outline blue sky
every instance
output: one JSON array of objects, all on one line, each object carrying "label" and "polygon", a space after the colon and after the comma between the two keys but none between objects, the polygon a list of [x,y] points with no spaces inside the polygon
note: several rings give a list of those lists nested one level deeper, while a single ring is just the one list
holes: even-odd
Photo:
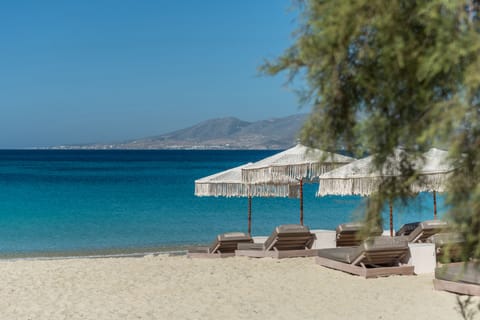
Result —
[{"label": "blue sky", "polygon": [[233,116],[250,121],[289,115],[309,110],[299,110],[296,95],[284,86],[285,76],[265,77],[257,75],[257,68],[265,58],[274,58],[292,43],[292,33],[295,28],[295,17],[290,0],[195,1],[99,0],[65,1],[25,1],[20,0],[0,3],[0,148],[18,148],[75,143],[110,142],[159,134],[182,128],[210,118]]}]

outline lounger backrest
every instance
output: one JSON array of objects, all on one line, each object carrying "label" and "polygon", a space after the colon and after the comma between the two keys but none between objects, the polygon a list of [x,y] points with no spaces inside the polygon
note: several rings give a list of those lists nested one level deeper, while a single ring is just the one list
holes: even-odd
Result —
[{"label": "lounger backrest", "polygon": [[[363,240],[358,236],[365,224],[361,222],[349,222],[351,223],[346,223],[338,225],[336,229],[336,246],[339,247],[352,246],[356,246],[360,245]],[[382,230],[379,228],[372,231],[370,236],[378,236],[382,234]]]},{"label": "lounger backrest", "polygon": [[311,233],[308,227],[300,225],[292,224],[287,225],[281,225],[276,227],[272,233],[267,239],[264,244],[264,250],[297,250],[310,249],[312,246],[315,239],[315,235]]},{"label": "lounger backrest", "polygon": [[426,242],[430,243],[434,243],[436,248],[444,246],[452,245],[457,244],[461,244],[465,242],[465,240],[461,233],[454,232],[442,232],[444,233],[439,233],[435,234],[428,238]]},{"label": "lounger backrest", "polygon": [[424,242],[430,237],[435,234],[446,231],[448,227],[448,223],[444,221],[438,220],[430,220],[421,222],[410,234],[409,237],[409,242]]},{"label": "lounger backrest", "polygon": [[393,265],[397,263],[405,257],[409,250],[407,239],[407,237],[384,237],[381,236],[377,237],[373,237],[363,241],[361,245],[357,247],[355,252],[352,256],[352,264],[358,265],[362,263],[366,265]]},{"label": "lounger backrest", "polygon": [[249,234],[240,232],[232,232],[230,233],[226,233],[217,235],[217,237],[210,247],[209,253],[233,253],[237,248],[238,243],[253,243],[253,240]]},{"label": "lounger backrest", "polygon": [[397,231],[395,235],[398,236],[407,236],[411,234],[411,232],[415,230],[421,222],[420,221],[418,222],[414,222],[405,224]]},{"label": "lounger backrest", "polygon": [[448,261],[460,261],[462,254],[462,248],[465,242],[465,238],[460,233],[454,232],[444,232],[442,233],[438,233],[428,238],[426,242],[434,244],[436,249],[436,255],[437,259],[443,262]]}]

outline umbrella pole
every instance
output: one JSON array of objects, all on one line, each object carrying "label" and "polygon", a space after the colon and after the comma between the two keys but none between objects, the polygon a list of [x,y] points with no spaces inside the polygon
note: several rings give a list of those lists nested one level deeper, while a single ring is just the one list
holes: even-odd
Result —
[{"label": "umbrella pole", "polygon": [[303,179],[300,179],[300,224],[303,225],[304,216],[303,209]]},{"label": "umbrella pole", "polygon": [[390,236],[393,237],[393,209],[391,200],[389,201],[390,217]]},{"label": "umbrella pole", "polygon": [[252,197],[250,196],[248,196],[248,234],[251,235],[251,215],[252,201]]},{"label": "umbrella pole", "polygon": [[434,218],[436,221],[437,217],[437,211],[436,196],[436,191],[433,191],[433,195],[434,211]]}]

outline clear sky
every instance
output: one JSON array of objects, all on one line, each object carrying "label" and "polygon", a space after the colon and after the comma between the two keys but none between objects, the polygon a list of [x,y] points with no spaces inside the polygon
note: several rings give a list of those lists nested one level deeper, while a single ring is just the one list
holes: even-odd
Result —
[{"label": "clear sky", "polygon": [[25,1],[19,0],[0,3],[0,148],[16,148],[97,142],[112,142],[161,134],[188,126],[207,119],[230,116],[250,121],[285,116],[309,110],[299,110],[296,95],[284,86],[285,77],[264,77],[258,75],[257,68],[265,58],[274,58],[292,43],[292,33],[295,28],[295,17],[290,0],[207,0],[156,1],[140,0]]}]

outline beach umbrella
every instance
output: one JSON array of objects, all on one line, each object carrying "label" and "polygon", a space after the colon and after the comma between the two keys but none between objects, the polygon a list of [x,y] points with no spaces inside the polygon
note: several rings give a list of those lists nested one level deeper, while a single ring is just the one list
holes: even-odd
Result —
[{"label": "beach umbrella", "polygon": [[435,148],[431,148],[430,150],[423,154],[423,164],[421,161],[418,166],[418,173],[421,177],[420,183],[413,184],[411,189],[415,192],[433,192],[434,212],[434,219],[437,219],[436,192],[444,192],[447,181],[450,175],[455,169],[454,165],[448,158],[448,152],[446,151]]},{"label": "beach umbrella", "polygon": [[202,196],[227,197],[248,197],[248,233],[251,234],[251,215],[252,197],[298,197],[299,191],[299,186],[294,184],[289,184],[287,183],[280,185],[263,184],[249,185],[243,182],[241,170],[248,167],[252,163],[249,163],[208,176],[202,178],[195,181],[195,196]]},{"label": "beach umbrella", "polygon": [[300,224],[303,224],[303,183],[316,182],[319,176],[324,173],[355,160],[354,158],[307,147],[297,143],[296,146],[254,163],[241,169],[242,173],[242,180],[246,183],[250,185],[262,184],[266,183],[273,187],[278,185],[278,193],[281,194],[283,184],[299,183],[300,213]]},{"label": "beach umbrella", "polygon": [[[326,173],[319,177],[319,188],[317,194],[318,196],[333,195],[354,195],[367,196],[378,191],[381,183],[385,178],[398,176],[401,174],[400,167],[402,159],[406,156],[404,149],[394,149],[393,155],[387,160],[389,165],[384,167],[381,171],[375,169],[373,156],[360,159],[344,166]],[[414,167],[421,178],[418,182],[411,186],[413,192],[433,191],[436,192],[443,192],[448,175],[453,169],[446,161],[448,152],[437,149],[431,149],[422,155],[422,157],[415,161]],[[390,201],[390,233],[393,237],[393,211],[392,204]],[[436,218],[436,199],[434,195],[434,215]]]}]

